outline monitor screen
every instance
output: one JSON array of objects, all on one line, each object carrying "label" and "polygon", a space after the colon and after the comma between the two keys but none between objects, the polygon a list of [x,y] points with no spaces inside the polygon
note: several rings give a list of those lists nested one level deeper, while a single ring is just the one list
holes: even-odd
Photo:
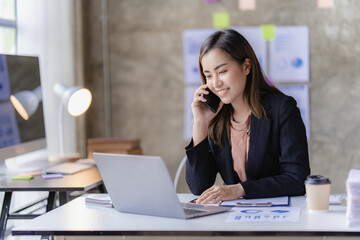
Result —
[{"label": "monitor screen", "polygon": [[44,120],[40,78],[39,61],[38,57],[11,55],[0,55],[0,161],[23,154],[46,148]]}]

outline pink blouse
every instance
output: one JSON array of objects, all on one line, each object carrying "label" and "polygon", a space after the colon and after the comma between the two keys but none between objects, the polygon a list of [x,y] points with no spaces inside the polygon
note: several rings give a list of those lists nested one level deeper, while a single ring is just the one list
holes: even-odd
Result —
[{"label": "pink blouse", "polygon": [[251,113],[246,120],[240,123],[235,122],[231,116],[231,126],[230,130],[231,136],[231,144],[232,148],[231,149],[234,169],[237,173],[241,182],[247,181],[245,170],[249,147],[250,129]]}]

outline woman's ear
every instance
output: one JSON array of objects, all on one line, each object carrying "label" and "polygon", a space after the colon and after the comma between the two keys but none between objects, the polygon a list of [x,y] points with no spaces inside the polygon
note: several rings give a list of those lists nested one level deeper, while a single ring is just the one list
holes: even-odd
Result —
[{"label": "woman's ear", "polygon": [[250,72],[251,70],[251,62],[249,58],[246,58],[242,66],[243,66],[243,69],[245,72],[247,76]]}]

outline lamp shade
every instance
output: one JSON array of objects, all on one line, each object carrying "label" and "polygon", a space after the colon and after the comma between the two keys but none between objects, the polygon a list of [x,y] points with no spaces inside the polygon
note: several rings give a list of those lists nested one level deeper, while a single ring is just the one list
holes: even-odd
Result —
[{"label": "lamp shade", "polygon": [[32,90],[26,90],[18,92],[10,96],[10,100],[12,103],[14,107],[23,119],[28,120],[36,111],[38,107],[39,103],[42,99],[41,88],[41,86],[38,86],[38,87],[31,91]]},{"label": "lamp shade", "polygon": [[73,116],[77,116],[81,115],[87,111],[92,101],[92,97],[91,93],[88,89],[82,88],[83,89],[76,90],[71,96],[68,101],[68,104],[67,108],[69,113]]},{"label": "lamp shade", "polygon": [[58,83],[54,85],[54,92],[61,97],[59,108],[59,135],[60,155],[64,155],[64,149],[63,126],[63,118],[64,108],[66,108],[70,115],[75,116],[79,116],[86,112],[90,106],[92,101],[92,94],[88,89],[77,86],[72,86],[70,87],[62,83]]},{"label": "lamp shade", "polygon": [[62,97],[62,100],[70,115],[75,116],[79,116],[86,112],[89,107],[90,107],[92,100],[92,95],[90,91],[88,89],[77,86],[73,86],[69,87],[64,84],[60,83],[57,83],[54,87],[54,91],[60,96]]}]

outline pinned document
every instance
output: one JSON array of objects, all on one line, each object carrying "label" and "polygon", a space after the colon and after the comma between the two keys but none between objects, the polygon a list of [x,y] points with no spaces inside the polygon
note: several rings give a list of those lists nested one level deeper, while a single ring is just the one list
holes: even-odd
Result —
[{"label": "pinned document", "polygon": [[310,78],[310,60],[309,37],[309,30],[308,26],[302,26],[276,26],[276,36],[274,40],[269,42],[269,76],[276,82],[308,82]]},{"label": "pinned document", "polygon": [[262,38],[267,41],[274,39],[275,39],[275,25],[273,24],[265,24],[260,26],[262,31]]},{"label": "pinned document", "polygon": [[218,13],[214,13],[213,16],[213,24],[214,28],[220,28],[225,29],[223,28],[228,28],[230,24],[230,18],[228,13],[224,12],[220,12]]}]

